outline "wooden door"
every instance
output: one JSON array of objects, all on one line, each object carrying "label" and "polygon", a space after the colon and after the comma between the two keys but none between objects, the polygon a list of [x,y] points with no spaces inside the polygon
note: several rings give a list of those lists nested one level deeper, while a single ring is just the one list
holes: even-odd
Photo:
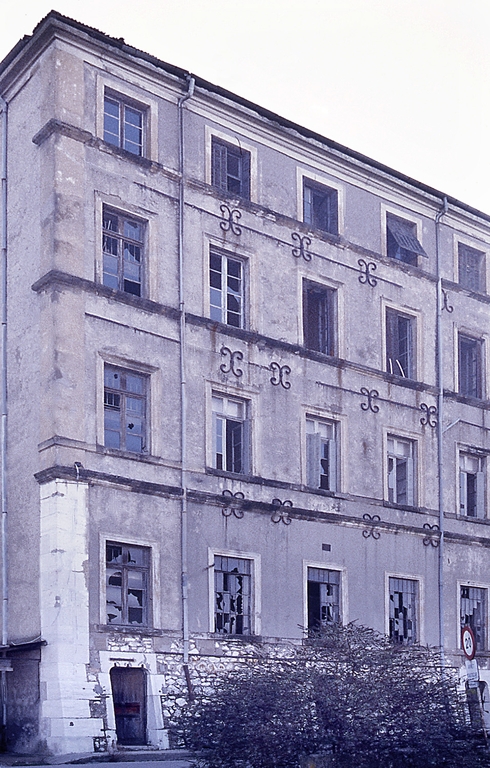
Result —
[{"label": "wooden door", "polygon": [[110,672],[115,714],[117,739],[120,745],[142,745],[147,743],[146,732],[146,688],[145,671],[140,668],[130,668],[114,667]]}]

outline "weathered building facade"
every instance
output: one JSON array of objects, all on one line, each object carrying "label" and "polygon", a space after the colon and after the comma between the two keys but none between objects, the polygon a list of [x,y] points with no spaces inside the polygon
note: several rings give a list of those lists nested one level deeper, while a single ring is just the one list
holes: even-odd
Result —
[{"label": "weathered building facade", "polygon": [[53,12],[0,65],[2,156],[2,256],[5,269],[3,453],[2,487],[2,685],[8,748],[24,752],[44,745],[55,753],[104,750],[114,742],[168,747],[168,722],[192,686],[211,683],[213,674],[263,643],[301,642],[308,630],[332,621],[357,621],[389,634],[395,642],[443,645],[450,662],[461,666],[460,626],[469,624],[475,632],[482,679],[490,682],[488,604],[490,583],[489,472],[490,217],[191,75]]}]

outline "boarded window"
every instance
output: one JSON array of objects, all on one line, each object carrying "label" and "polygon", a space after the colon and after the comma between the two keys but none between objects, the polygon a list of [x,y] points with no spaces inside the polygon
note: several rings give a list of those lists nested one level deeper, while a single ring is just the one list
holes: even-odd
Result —
[{"label": "boarded window", "polygon": [[251,621],[252,575],[252,560],[216,555],[214,559],[215,603],[215,632],[225,634],[248,635],[252,633]]},{"label": "boarded window", "polygon": [[389,636],[395,643],[407,645],[417,642],[418,583],[417,581],[407,579],[390,577],[389,582]]}]

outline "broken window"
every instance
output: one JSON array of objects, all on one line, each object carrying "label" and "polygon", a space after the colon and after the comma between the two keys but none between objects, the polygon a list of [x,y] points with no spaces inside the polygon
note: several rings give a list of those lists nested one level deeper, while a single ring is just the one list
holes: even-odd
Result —
[{"label": "broken window", "polygon": [[246,402],[239,400],[219,395],[214,393],[212,398],[213,418],[213,451],[215,468],[236,473],[245,473],[249,471],[249,423],[246,417]]},{"label": "broken window", "polygon": [[338,194],[337,190],[321,185],[309,179],[305,179],[303,185],[303,221],[313,227],[334,235],[338,235]]},{"label": "broken window", "polygon": [[210,319],[235,327],[242,328],[244,324],[244,266],[242,261],[220,253],[211,249],[210,256]]},{"label": "broken window", "polygon": [[147,376],[108,365],[104,367],[104,443],[106,447],[138,453],[146,451],[146,402]]},{"label": "broken window", "polygon": [[104,101],[104,140],[114,146],[119,147],[135,155],[139,156],[143,155],[143,138],[144,114],[142,110],[134,107],[120,99],[106,94]]},{"label": "broken window", "polygon": [[427,255],[417,238],[417,225],[413,222],[398,217],[388,213],[387,216],[387,253],[388,257],[413,265],[417,265],[419,255],[426,257]]},{"label": "broken window", "polygon": [[386,313],[386,369],[388,373],[405,378],[411,379],[415,378],[415,318],[387,308]]},{"label": "broken window", "polygon": [[142,274],[144,225],[136,220],[109,210],[104,207],[103,214],[103,283],[108,287],[138,296],[142,296]]},{"label": "broken window", "polygon": [[458,277],[459,283],[462,287],[475,292],[485,292],[485,253],[477,250],[463,243],[458,243]]},{"label": "broken window", "polygon": [[458,350],[459,394],[470,397],[482,398],[482,344],[481,340],[459,334],[458,339]]},{"label": "broken window", "polygon": [[470,517],[485,517],[485,481],[484,458],[475,455],[460,453],[460,514]]},{"label": "broken window", "polygon": [[307,483],[310,487],[333,491],[337,490],[337,439],[336,434],[338,425],[336,423],[319,419],[307,418],[306,425],[307,460]]},{"label": "broken window", "polygon": [[321,568],[308,567],[307,582],[308,616],[308,631],[315,632],[328,625],[340,622],[340,572]]},{"label": "broken window", "polygon": [[149,550],[147,548],[125,544],[106,542],[106,589],[107,623],[118,625],[148,625]]},{"label": "broken window", "polygon": [[303,314],[304,344],[309,349],[333,356],[337,353],[336,344],[336,291],[324,286],[304,281],[303,290]]},{"label": "broken window", "polygon": [[243,149],[239,146],[235,146],[212,136],[212,158],[211,167],[212,185],[233,195],[250,200],[250,164],[251,156],[249,151]]},{"label": "broken window", "polygon": [[389,436],[387,441],[388,481],[388,500],[393,503],[413,506],[415,502],[414,463],[414,445],[413,441],[401,439],[393,436]]},{"label": "broken window", "polygon": [[408,645],[417,642],[418,583],[417,581],[406,579],[389,577],[389,638],[398,644]]},{"label": "broken window", "polygon": [[251,617],[252,560],[216,555],[214,559],[215,607],[215,632],[224,634],[247,635],[252,634]]},{"label": "broken window", "polygon": [[473,631],[476,642],[476,650],[480,651],[485,650],[486,646],[487,599],[487,589],[468,586],[460,586],[460,627],[469,626]]}]

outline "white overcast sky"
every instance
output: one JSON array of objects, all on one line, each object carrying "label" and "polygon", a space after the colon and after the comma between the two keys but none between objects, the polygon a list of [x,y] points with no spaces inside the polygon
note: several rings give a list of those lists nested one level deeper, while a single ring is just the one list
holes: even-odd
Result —
[{"label": "white overcast sky", "polygon": [[490,214],[490,0],[30,0],[3,0],[0,30],[0,59],[4,56],[23,35],[31,33],[35,25],[52,8],[115,37],[124,37],[126,42],[204,78]]}]

